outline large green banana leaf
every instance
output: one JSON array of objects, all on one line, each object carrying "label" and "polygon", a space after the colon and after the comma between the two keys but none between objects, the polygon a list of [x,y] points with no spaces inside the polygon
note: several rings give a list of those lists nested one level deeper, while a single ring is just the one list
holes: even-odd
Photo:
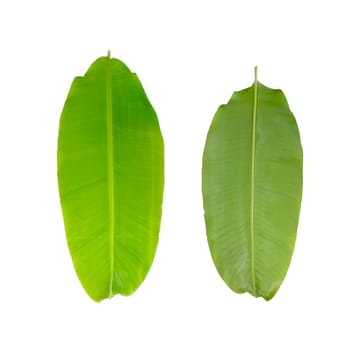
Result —
[{"label": "large green banana leaf", "polygon": [[302,193],[302,149],[297,125],[295,119],[288,106],[285,96],[281,90],[273,90],[259,83],[255,77],[255,82],[251,87],[233,94],[229,103],[219,108],[212,122],[207,138],[203,158],[202,183],[206,228],[210,251],[217,270],[222,278],[232,290],[238,293],[247,292],[257,297],[261,296],[267,300],[274,296],[281,284],[288,270],[295,243]]},{"label": "large green banana leaf", "polygon": [[156,250],[160,225],[164,178],[164,147],[157,116],[149,101],[137,76],[128,69],[123,62],[108,56],[97,59],[90,67],[85,76],[75,78],[71,87],[61,115],[58,143],[58,178],[60,197],[68,245],[76,272],[84,288],[90,297],[96,301],[111,297],[116,294],[129,295],[135,291],[142,282],[150,269]]}]

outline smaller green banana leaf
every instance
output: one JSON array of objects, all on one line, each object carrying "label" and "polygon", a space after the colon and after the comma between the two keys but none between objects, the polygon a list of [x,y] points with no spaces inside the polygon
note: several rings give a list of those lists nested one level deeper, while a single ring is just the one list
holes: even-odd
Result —
[{"label": "smaller green banana leaf", "polygon": [[129,70],[123,62],[109,56],[96,59],[84,76],[75,78],[72,84],[61,115],[57,154],[59,191],[68,245],[76,272],[82,285],[90,297],[96,301],[111,297],[116,294],[129,295],[139,287],[150,269],[156,250],[160,225],[164,178],[164,147],[157,116],[149,101],[137,76]]},{"label": "smaller green banana leaf", "polygon": [[272,298],[279,288],[288,270],[294,247],[302,195],[302,150],[298,128],[294,117],[289,108],[283,91],[271,89],[257,82],[257,68],[254,83],[250,88],[234,93],[228,104],[221,106],[216,113],[208,133],[203,158],[202,187],[207,237],[211,254],[216,267],[222,278],[232,290],[238,293],[248,292],[256,297],[262,297],[268,300]]}]

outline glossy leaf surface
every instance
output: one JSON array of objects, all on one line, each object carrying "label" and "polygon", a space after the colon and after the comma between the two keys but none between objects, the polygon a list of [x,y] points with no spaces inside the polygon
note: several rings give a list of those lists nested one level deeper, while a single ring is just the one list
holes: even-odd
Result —
[{"label": "glossy leaf surface", "polygon": [[68,245],[76,272],[85,290],[92,299],[99,301],[117,294],[129,295],[134,292],[143,281],[151,266],[157,246],[161,215],[164,177],[164,147],[157,116],[149,101],[137,76],[133,73],[120,61],[109,57],[98,58],[90,67],[84,77],[78,77],[74,79],[62,112],[60,123],[57,154],[59,191]]},{"label": "glossy leaf surface", "polygon": [[203,157],[202,184],[207,236],[211,254],[218,272],[230,288],[237,293],[247,292],[257,297],[261,296],[267,300],[274,296],[281,284],[288,270],[295,243],[302,193],[302,149],[297,125],[295,119],[288,106],[285,96],[281,90],[274,90],[262,85],[256,80],[250,88],[234,93],[230,101],[219,108],[212,122],[207,138]]}]

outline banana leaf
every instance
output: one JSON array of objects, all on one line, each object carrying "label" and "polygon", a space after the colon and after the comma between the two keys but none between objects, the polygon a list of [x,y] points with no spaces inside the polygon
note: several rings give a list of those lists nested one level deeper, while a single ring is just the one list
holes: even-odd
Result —
[{"label": "banana leaf", "polygon": [[303,156],[298,127],[282,91],[268,88],[257,81],[257,67],[255,73],[255,81],[251,87],[235,93],[227,104],[220,107],[214,117],[208,133],[203,156],[202,187],[206,229],[210,252],[218,272],[227,285],[237,293],[247,292],[254,296],[270,300],[278,290],[287,272],[291,259],[295,243],[302,195],[302,170]]},{"label": "banana leaf", "polygon": [[68,246],[77,275],[87,294],[96,301],[111,297],[116,294],[131,295],[140,285],[149,271],[157,247],[161,216],[164,179],[164,145],[157,117],[136,74],[132,73],[123,62],[110,57],[110,52],[107,57],[101,57],[94,62],[83,77],[76,77],[72,84],[61,115],[58,140],[57,163],[60,198]]}]

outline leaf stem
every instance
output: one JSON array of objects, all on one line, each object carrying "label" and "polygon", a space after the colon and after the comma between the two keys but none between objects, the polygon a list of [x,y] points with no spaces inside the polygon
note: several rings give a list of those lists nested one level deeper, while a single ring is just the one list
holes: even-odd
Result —
[{"label": "leaf stem", "polygon": [[258,83],[257,82],[257,78],[258,68],[256,65],[254,68],[254,84]]}]

